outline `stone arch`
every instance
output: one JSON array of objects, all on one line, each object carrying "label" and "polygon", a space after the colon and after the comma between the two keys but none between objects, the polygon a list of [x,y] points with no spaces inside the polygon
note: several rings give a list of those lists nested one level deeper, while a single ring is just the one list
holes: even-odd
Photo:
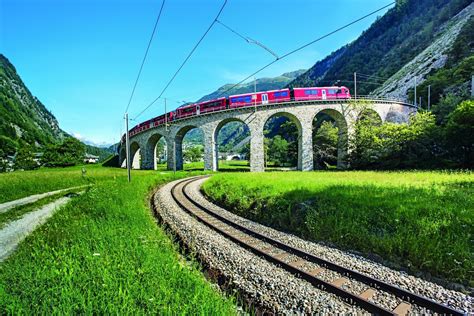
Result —
[{"label": "stone arch", "polygon": [[357,116],[357,121],[359,121],[363,119],[369,119],[374,120],[374,123],[378,125],[382,124],[384,120],[384,118],[377,110],[370,108],[365,108],[360,111]]},{"label": "stone arch", "polygon": [[[241,119],[236,117],[231,117],[220,121],[217,125],[214,131],[212,136],[214,141],[214,149],[213,147],[214,155],[213,153],[214,165],[215,171],[217,171],[219,167],[219,144],[218,139],[219,133],[225,125],[235,122],[241,123],[244,127],[245,133],[248,133],[248,137],[247,137],[240,141],[238,145],[245,145],[246,142],[250,142],[251,134],[250,128],[249,128],[248,124]],[[239,158],[240,161],[240,155],[233,153],[235,157]]]},{"label": "stone arch", "polygon": [[145,148],[146,153],[147,161],[142,163],[142,165],[146,165],[148,167],[145,169],[152,169],[156,170],[157,168],[157,152],[156,152],[159,141],[163,139],[166,141],[166,139],[163,134],[157,133],[153,133],[148,139],[146,143]]},{"label": "stone arch", "polygon": [[316,120],[318,115],[324,114],[328,116],[333,119],[338,129],[337,168],[339,169],[343,169],[347,167],[347,158],[349,147],[349,128],[348,123],[344,115],[340,111],[333,109],[327,108],[319,111],[315,114],[312,121]]},{"label": "stone arch", "polygon": [[295,124],[298,132],[297,138],[298,146],[297,145],[298,150],[297,157],[297,167],[298,171],[303,169],[303,143],[302,138],[303,128],[302,123],[299,118],[295,115],[287,111],[278,111],[271,114],[264,118],[263,123],[261,127],[263,132],[266,125],[272,118],[281,116],[286,118],[290,121]]},{"label": "stone arch", "polygon": [[141,169],[141,161],[140,144],[139,146],[138,142],[132,142],[130,145],[130,152],[131,168],[134,169]]},{"label": "stone arch", "polygon": [[198,129],[202,134],[204,138],[204,131],[199,126],[195,125],[186,125],[181,127],[180,127],[176,133],[173,139],[174,141],[174,153],[176,168],[176,170],[183,170],[184,165],[183,148],[183,140],[187,133],[193,129]]},{"label": "stone arch", "polygon": [[126,168],[126,149],[124,145],[121,145],[119,149],[119,159],[120,167],[125,168]]},{"label": "stone arch", "polygon": [[385,121],[387,122],[400,124],[403,123],[407,123],[409,120],[409,116],[408,116],[401,112],[397,111],[389,111],[386,116]]}]

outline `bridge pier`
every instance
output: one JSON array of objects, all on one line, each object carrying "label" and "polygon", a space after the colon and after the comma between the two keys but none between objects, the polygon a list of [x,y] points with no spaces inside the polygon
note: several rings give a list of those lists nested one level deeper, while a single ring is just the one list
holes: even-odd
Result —
[{"label": "bridge pier", "polygon": [[217,146],[218,146],[216,137],[216,133],[217,123],[209,123],[201,126],[203,133],[204,141],[203,139],[204,145],[204,170],[214,171],[218,171],[218,150]]},{"label": "bridge pier", "polygon": [[301,121],[301,131],[299,136],[298,145],[299,149],[298,150],[298,170],[305,171],[311,171],[314,169],[313,156],[313,148],[312,125],[312,120],[305,119],[304,121]]},{"label": "bridge pier", "polygon": [[264,148],[264,139],[263,126],[260,128],[252,126],[249,126],[251,135],[250,144],[250,172],[261,172],[265,171]]}]

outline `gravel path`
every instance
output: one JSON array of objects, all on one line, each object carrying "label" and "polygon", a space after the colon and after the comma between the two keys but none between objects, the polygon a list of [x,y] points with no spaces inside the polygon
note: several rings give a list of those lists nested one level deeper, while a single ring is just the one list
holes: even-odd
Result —
[{"label": "gravel path", "polygon": [[171,187],[180,181],[174,181],[160,188],[154,196],[156,209],[162,219],[199,259],[204,261],[209,271],[216,271],[227,280],[227,288],[236,289],[251,305],[255,305],[267,312],[282,314],[311,314],[316,312],[326,314],[364,314],[365,312],[357,307],[348,305],[343,302],[336,296],[318,289],[280,268],[257,256],[230,241],[198,221],[179,208],[171,196]]},{"label": "gravel path", "polygon": [[[206,179],[204,178],[189,185],[187,191],[190,196],[204,206],[218,213],[223,216],[251,229],[264,234],[292,246],[296,247],[345,267],[398,286],[409,291],[422,295],[454,308],[470,314],[474,314],[474,301],[473,297],[451,290],[446,289],[441,286],[407,274],[407,273],[394,270],[359,256],[333,248],[304,240],[293,235],[281,232],[238,216],[215,205],[210,202],[204,197],[200,191],[200,186]],[[374,301],[380,301],[376,297]]]},{"label": "gravel path", "polygon": [[0,232],[0,262],[4,261],[16,248],[21,241],[29,234],[53,215],[54,211],[67,203],[71,199],[68,197],[63,197],[49,204],[48,204],[37,210],[26,214],[21,218],[15,221],[8,223]]},{"label": "gravel path", "polygon": [[70,190],[84,188],[90,186],[88,185],[82,185],[84,186],[79,186],[48,192],[40,194],[33,195],[23,198],[12,201],[7,202],[0,204],[0,213],[4,213],[13,208],[23,205],[32,203],[44,198]]}]

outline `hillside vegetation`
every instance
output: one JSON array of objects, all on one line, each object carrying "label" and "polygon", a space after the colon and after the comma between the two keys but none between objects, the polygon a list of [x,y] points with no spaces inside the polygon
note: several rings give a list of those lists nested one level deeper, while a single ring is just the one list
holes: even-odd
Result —
[{"label": "hillside vegetation", "polygon": [[355,41],[338,50],[317,63],[304,74],[293,81],[289,86],[314,86],[331,84],[338,81],[354,91],[353,74],[355,72],[370,76],[365,78],[361,77],[357,88],[358,94],[366,95],[383,84],[384,78],[388,78],[395,74],[401,67],[411,61],[437,39],[437,38],[449,25],[450,20],[471,4],[471,0],[398,0],[397,5],[380,18]]},{"label": "hillside vegetation", "polygon": [[329,243],[341,248],[358,251],[368,256],[382,258],[398,268],[403,267],[413,272],[422,272],[473,286],[473,252],[472,235],[474,231],[474,175],[470,172],[360,172],[347,172],[284,173],[278,172],[251,174],[217,174],[204,183],[203,190],[210,199],[239,215],[279,229],[290,232],[307,239]]},{"label": "hillside vegetation", "polygon": [[35,97],[31,93],[26,87],[13,66],[4,55],[0,55],[0,147],[4,154],[14,154],[19,147],[26,146],[42,146],[62,140],[68,135],[60,129],[57,120],[49,110]]},{"label": "hillside vegetation", "polygon": [[[8,156],[20,155],[22,159],[30,160],[27,164],[22,162],[18,164],[15,158],[15,169],[33,169],[39,166],[33,160],[33,154],[37,152],[44,152],[48,147],[57,146],[71,136],[59,128],[58,122],[52,113],[35,97],[31,93],[25,85],[17,73],[15,68],[4,55],[0,54],[0,172],[4,172]],[[113,153],[113,150],[86,145],[85,149],[87,153],[98,156],[100,161],[102,161]]]}]

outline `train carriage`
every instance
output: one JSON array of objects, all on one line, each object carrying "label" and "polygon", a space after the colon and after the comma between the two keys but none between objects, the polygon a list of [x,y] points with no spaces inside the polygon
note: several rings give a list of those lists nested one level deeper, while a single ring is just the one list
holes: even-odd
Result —
[{"label": "train carriage", "polygon": [[229,96],[229,108],[235,108],[248,106],[269,104],[283,102],[288,102],[291,100],[290,93],[290,89],[282,89],[278,90],[274,90],[254,93],[249,93]]},{"label": "train carriage", "polygon": [[342,99],[346,99],[351,97],[348,88],[343,86],[340,87],[336,86],[330,87],[315,87],[295,88],[293,89],[294,99],[295,101],[314,100],[323,100]]},{"label": "train carriage", "polygon": [[225,110],[227,105],[227,101],[225,97],[223,97],[218,99],[207,101],[202,102],[197,105],[196,109],[196,113],[198,114],[216,111]]}]

